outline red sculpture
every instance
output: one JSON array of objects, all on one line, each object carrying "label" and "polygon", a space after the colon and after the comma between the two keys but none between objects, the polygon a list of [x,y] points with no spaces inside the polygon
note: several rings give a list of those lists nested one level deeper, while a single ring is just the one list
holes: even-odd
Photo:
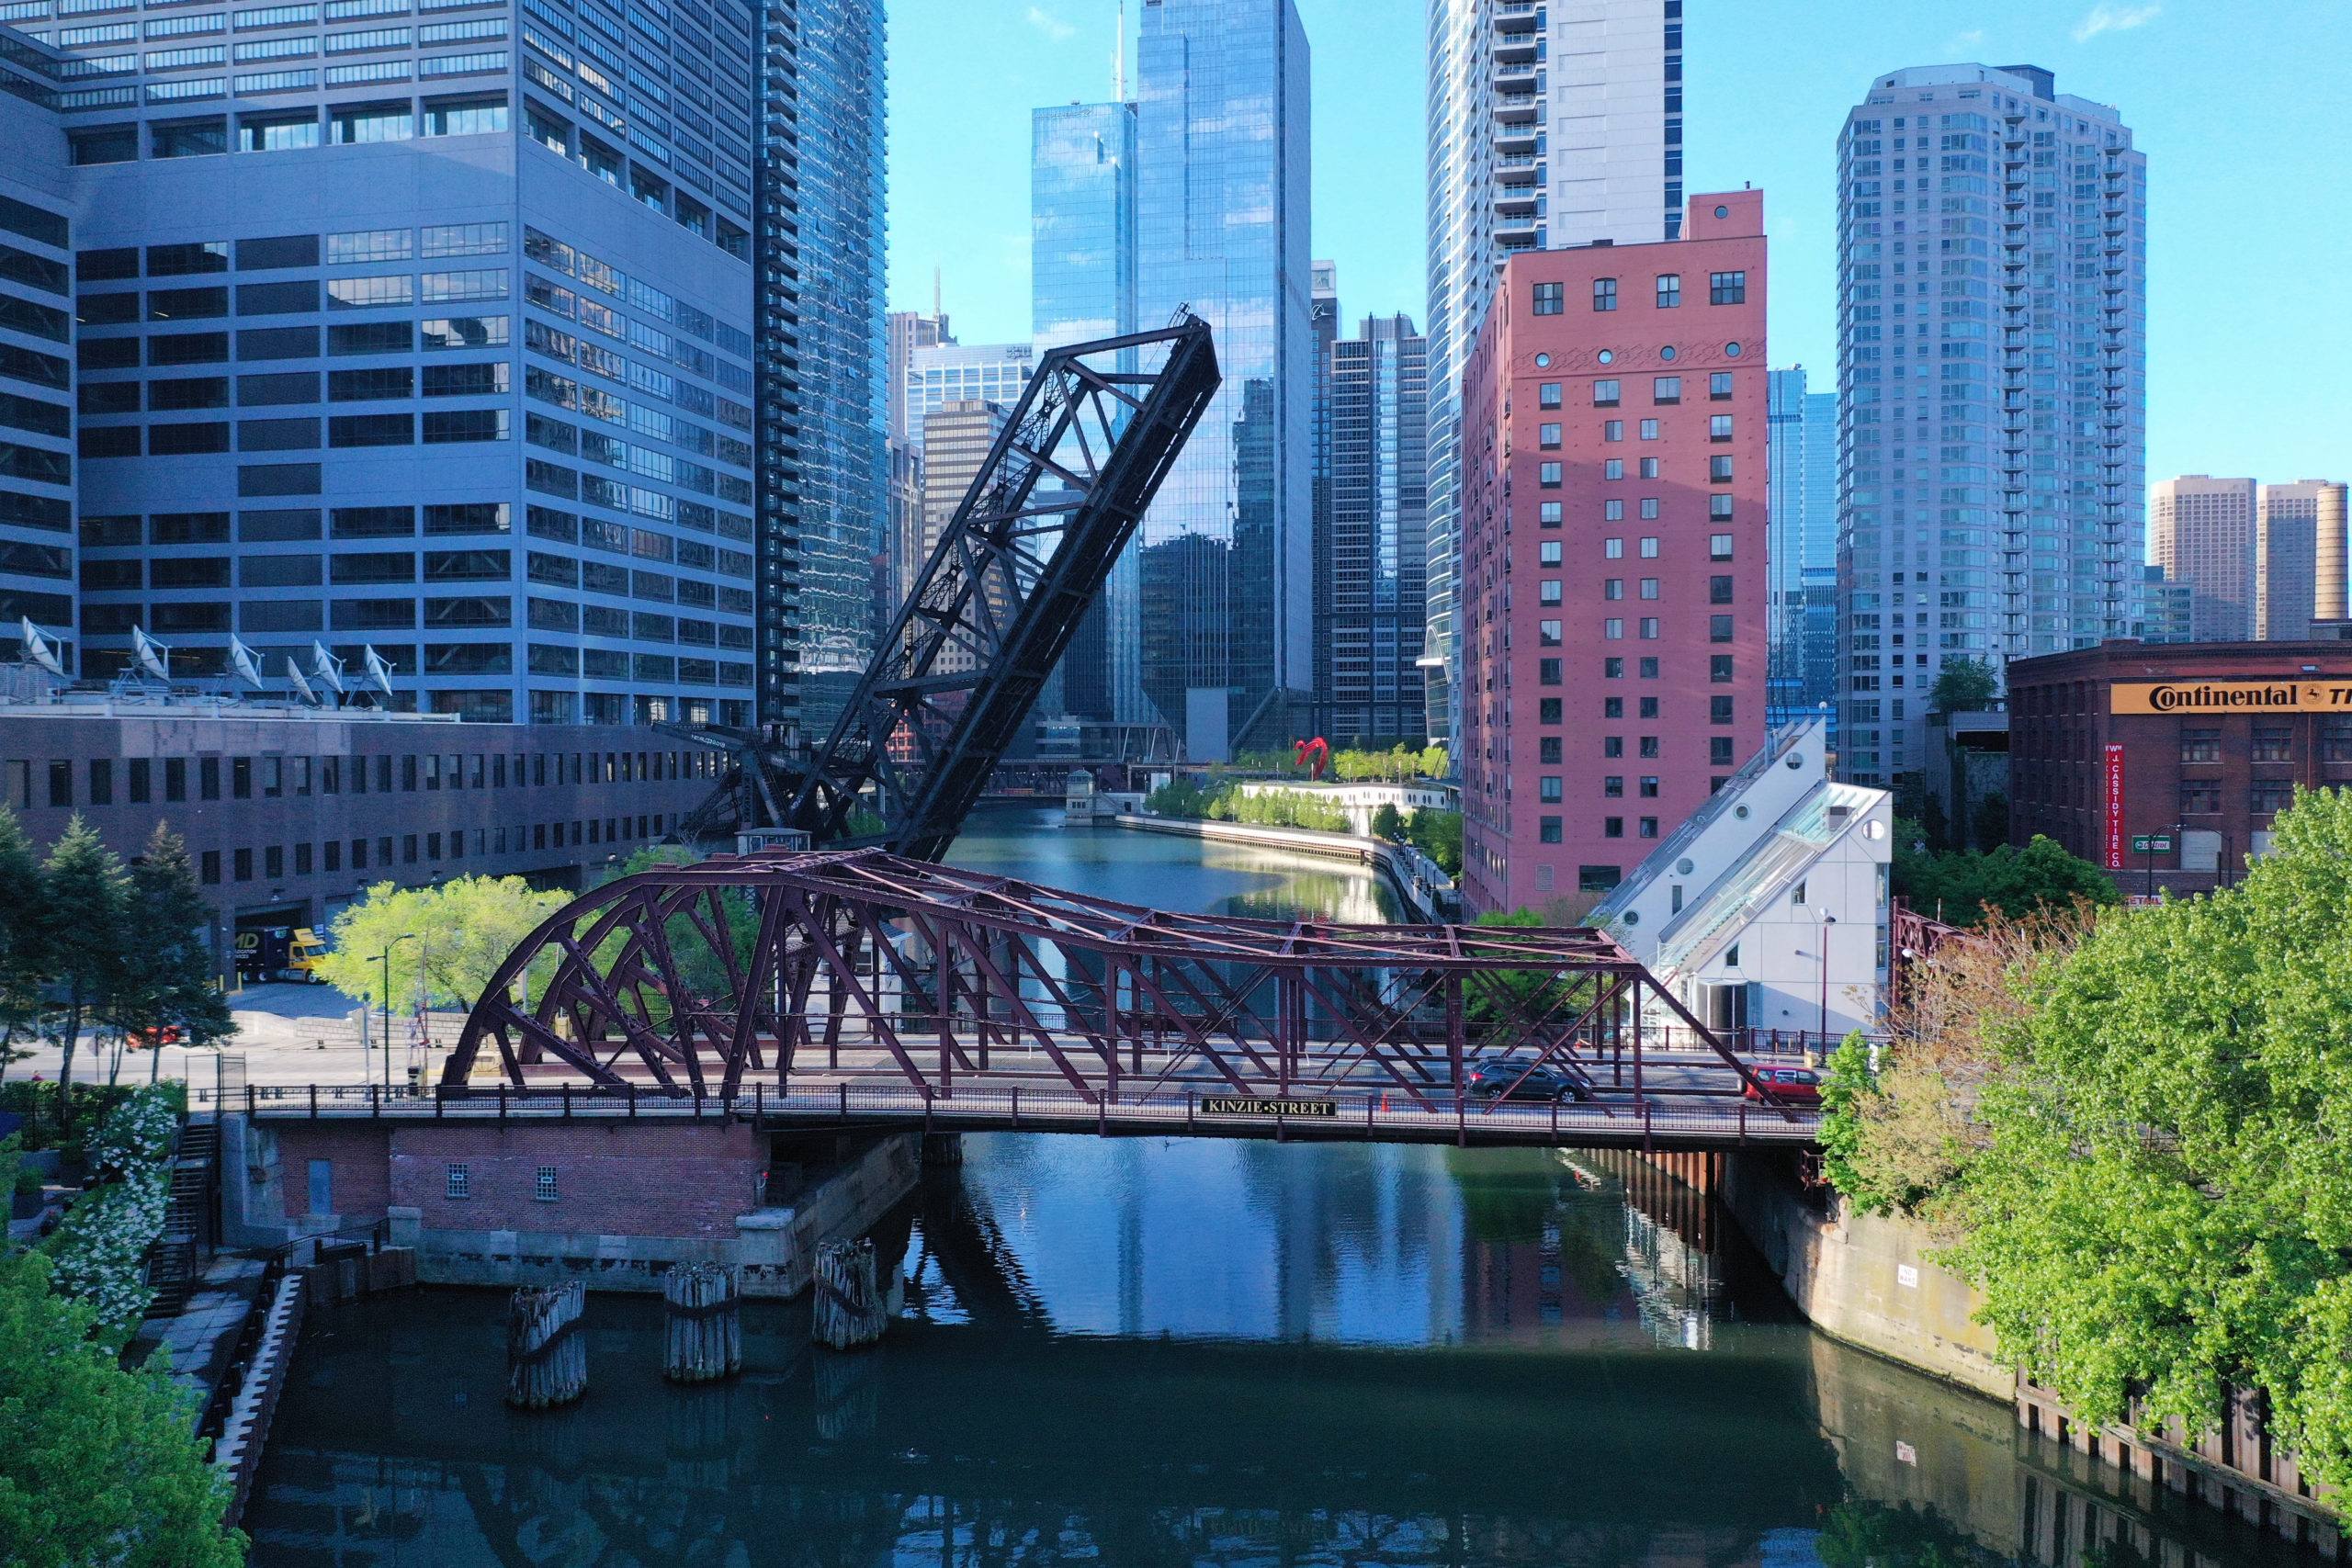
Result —
[{"label": "red sculpture", "polygon": [[1321,737],[1295,742],[1295,755],[1297,765],[1310,769],[1312,780],[1319,782],[1329,761],[1330,750],[1327,741]]}]

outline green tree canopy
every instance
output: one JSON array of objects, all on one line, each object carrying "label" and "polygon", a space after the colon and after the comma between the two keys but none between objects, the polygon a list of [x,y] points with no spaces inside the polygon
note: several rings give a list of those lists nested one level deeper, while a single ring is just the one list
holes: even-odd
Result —
[{"label": "green tree canopy", "polygon": [[1931,712],[1973,712],[1989,709],[1998,691],[1998,679],[1989,665],[1983,660],[1962,656],[1946,660],[1929,693],[1928,706]]},{"label": "green tree canopy", "polygon": [[332,927],[330,952],[319,965],[327,981],[370,1008],[383,1007],[388,951],[390,1004],[395,1012],[413,1010],[420,991],[430,1004],[469,1010],[502,964],[531,931],[571,897],[561,890],[533,890],[521,877],[462,877],[437,886],[405,889],[381,883],[343,911]]},{"label": "green tree canopy", "polygon": [[2233,1383],[2267,1391],[2276,1430],[2308,1474],[2341,1487],[2352,1475],[2352,1163],[2343,1157],[2342,1131],[2352,1124],[2352,792],[2303,794],[2276,819],[2274,847],[2234,890],[2100,919],[2079,946],[2046,964],[2012,966],[2021,1005],[1984,1035],[1998,1064],[1974,1098],[1973,1143],[1951,1201],[1963,1237],[1952,1258],[1979,1284],[2005,1353],[2028,1366],[2086,1422],[2115,1420],[2138,1390],[2151,1411],[2204,1429]]},{"label": "green tree canopy", "polygon": [[2120,897],[2107,872],[2070,853],[2052,840],[2037,834],[2024,850],[2005,843],[1988,852],[1923,852],[1911,847],[1922,835],[1915,824],[1898,820],[1894,849],[1893,889],[1917,911],[1958,926],[1976,927],[1992,908],[2019,919],[2044,908],[2068,905],[2078,897],[2098,905],[2116,904]]},{"label": "green tree canopy", "polygon": [[[139,859],[130,868],[124,894],[124,947],[116,986],[105,1010],[109,1022],[131,1034],[176,1027],[185,1045],[209,1046],[236,1031],[225,999],[214,983],[209,932],[212,912],[203,897],[183,840],[159,821]],[[150,1053],[151,1081],[160,1069],[161,1051]]]},{"label": "green tree canopy", "polygon": [[80,1032],[117,989],[127,940],[125,919],[129,886],[122,863],[77,812],[52,846],[42,873],[41,952],[53,1002],[43,1027],[61,1044],[60,1113],[70,1122],[72,1115],[71,1079]]},{"label": "green tree canopy", "polygon": [[18,1043],[36,1034],[47,976],[47,909],[40,865],[18,818],[5,803],[0,803],[0,1072],[27,1049]]},{"label": "green tree canopy", "polygon": [[[51,1259],[36,1250],[0,1256],[0,1560],[21,1568],[76,1568],[102,1562],[127,1568],[233,1568],[243,1562],[244,1537],[220,1528],[227,1499],[221,1476],[202,1456],[192,1430],[193,1415],[163,1363],[126,1371],[104,1339],[94,1338],[95,1309],[51,1292]],[[0,1190],[12,1184],[17,1158],[0,1154]]]}]

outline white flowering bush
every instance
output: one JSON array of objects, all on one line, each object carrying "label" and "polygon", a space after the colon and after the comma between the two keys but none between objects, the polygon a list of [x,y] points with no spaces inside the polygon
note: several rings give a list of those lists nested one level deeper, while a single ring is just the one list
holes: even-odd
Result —
[{"label": "white flowering bush", "polygon": [[177,1111],[167,1091],[159,1088],[141,1090],[115,1109],[87,1142],[91,1168],[118,1178],[80,1199],[42,1247],[51,1259],[51,1287],[54,1293],[85,1301],[96,1314],[102,1338],[125,1339],[141,1320],[153,1293],[141,1280],[146,1252],[162,1234],[167,1214],[170,1181],[169,1157],[177,1124]]}]

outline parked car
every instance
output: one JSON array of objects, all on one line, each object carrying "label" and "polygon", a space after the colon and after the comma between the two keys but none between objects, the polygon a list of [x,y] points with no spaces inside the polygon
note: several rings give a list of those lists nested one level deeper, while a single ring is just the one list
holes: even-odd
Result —
[{"label": "parked car", "polygon": [[1549,1063],[1539,1064],[1530,1072],[1526,1059],[1503,1059],[1478,1065],[1471,1073],[1468,1090],[1473,1098],[1494,1099],[1498,1097],[1539,1101],[1578,1100],[1589,1098],[1585,1087],[1567,1072]]},{"label": "parked car", "polygon": [[130,1031],[126,1037],[126,1045],[131,1050],[158,1048],[163,1045],[174,1045],[181,1043],[181,1031],[177,1026],[164,1025],[158,1028]]},{"label": "parked car", "polygon": [[1745,1087],[1745,1098],[1760,1101],[1764,1099],[1763,1089],[1769,1089],[1775,1097],[1785,1101],[1818,1102],[1821,1096],[1819,1074],[1812,1069],[1789,1067],[1758,1067],[1753,1069],[1754,1080]]}]

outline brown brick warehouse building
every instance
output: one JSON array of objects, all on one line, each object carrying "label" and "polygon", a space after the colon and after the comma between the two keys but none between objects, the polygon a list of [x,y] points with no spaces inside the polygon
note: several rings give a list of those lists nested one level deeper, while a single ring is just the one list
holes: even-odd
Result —
[{"label": "brown brick warehouse building", "polygon": [[[2231,884],[2244,874],[2245,857],[2267,852],[2275,814],[2290,804],[2294,789],[2352,785],[2352,642],[2158,644],[2112,640],[2101,647],[2011,662],[2008,668],[2013,842],[2022,846],[2039,833],[2109,870],[2127,894],[2150,886],[2191,894]],[[2170,836],[2171,849],[2153,855],[2132,852],[2137,836]]]}]

